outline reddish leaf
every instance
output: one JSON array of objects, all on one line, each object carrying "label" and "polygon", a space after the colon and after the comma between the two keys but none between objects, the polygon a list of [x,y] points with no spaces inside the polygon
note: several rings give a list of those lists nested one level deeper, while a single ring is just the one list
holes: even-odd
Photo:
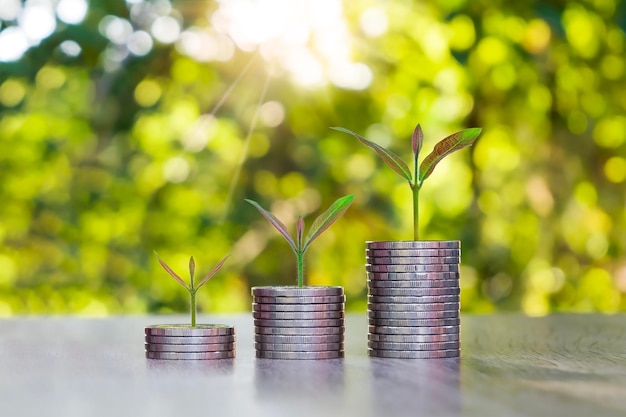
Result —
[{"label": "reddish leaf", "polygon": [[277,218],[270,212],[262,208],[258,203],[253,200],[249,199],[244,200],[249,203],[255,207],[276,229],[288,242],[294,251],[297,253],[298,251],[296,244],[293,239],[290,235],[288,230],[286,226]]},{"label": "reddish leaf", "polygon": [[419,179],[420,183],[430,176],[438,163],[449,154],[472,145],[480,134],[482,129],[478,128],[470,128],[455,133],[445,138],[435,145],[434,149],[421,163],[419,171]]},{"label": "reddish leaf", "polygon": [[231,255],[232,254],[229,254],[218,263],[201,281],[196,287],[196,290],[200,288],[219,271],[225,262]]},{"label": "reddish leaf", "polygon": [[297,245],[299,250],[302,250],[303,246],[302,245],[303,241],[303,237],[305,225],[303,218],[299,215],[296,226],[297,234]]},{"label": "reddish leaf", "polygon": [[361,142],[375,151],[390,168],[412,184],[412,178],[410,170],[406,163],[396,154],[365,138],[350,130],[340,127],[331,127],[331,129],[353,135]]},{"label": "reddish leaf", "polygon": [[349,207],[354,199],[354,195],[349,195],[340,198],[334,202],[331,206],[314,221],[305,240],[303,251],[304,252],[312,242],[314,240],[326,230],[337,220],[342,216]]},{"label": "reddish leaf", "polygon": [[201,281],[196,287],[196,290],[200,288],[219,271],[225,262],[231,255],[232,254],[229,254],[218,263]]},{"label": "reddish leaf", "polygon": [[156,257],[157,257],[158,261],[165,271],[173,278],[186,288],[189,289],[188,285],[184,282],[184,280],[177,275],[159,256],[156,252],[154,252]]},{"label": "reddish leaf", "polygon": [[418,124],[415,129],[412,136],[412,148],[413,154],[417,157],[419,154],[421,150],[423,142],[424,137],[422,129],[420,125],[421,124]]}]

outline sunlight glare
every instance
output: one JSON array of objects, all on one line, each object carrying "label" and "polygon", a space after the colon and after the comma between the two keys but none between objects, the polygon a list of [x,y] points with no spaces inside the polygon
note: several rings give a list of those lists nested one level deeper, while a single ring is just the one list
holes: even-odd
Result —
[{"label": "sunlight glare", "polygon": [[319,86],[329,81],[341,88],[354,89],[365,89],[372,81],[371,71],[364,63],[355,63],[351,61],[351,41],[347,24],[343,16],[341,0],[303,0],[296,2],[289,0],[248,0],[232,1],[220,0],[218,9],[211,15],[211,22],[215,30],[224,35],[229,36],[240,49],[247,51],[259,49],[264,59],[269,62],[275,62],[288,72],[295,83],[306,86]]}]

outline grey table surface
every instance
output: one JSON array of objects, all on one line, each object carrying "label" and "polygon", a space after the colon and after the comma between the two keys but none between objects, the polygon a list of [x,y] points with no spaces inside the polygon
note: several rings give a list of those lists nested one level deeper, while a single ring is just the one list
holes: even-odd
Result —
[{"label": "grey table surface", "polygon": [[510,314],[462,316],[462,355],[460,359],[432,360],[396,360],[368,358],[367,353],[367,320],[364,314],[349,315],[346,320],[346,356],[343,360],[310,361],[261,360],[254,357],[252,320],[249,314],[229,316],[201,316],[201,322],[230,324],[237,326],[237,357],[232,361],[153,361],[144,358],[144,325],[181,322],[183,317],[139,316],[86,319],[66,317],[15,318],[0,320],[0,416],[276,416],[584,416],[626,416],[626,315],[557,315],[537,319]]}]

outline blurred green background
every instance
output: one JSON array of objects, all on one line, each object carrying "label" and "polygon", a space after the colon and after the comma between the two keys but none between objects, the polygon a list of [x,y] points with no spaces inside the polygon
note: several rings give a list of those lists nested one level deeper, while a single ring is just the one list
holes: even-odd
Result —
[{"label": "blurred green background", "polygon": [[155,250],[184,277],[189,256],[194,255],[199,273],[208,272],[226,253],[234,253],[224,268],[198,295],[201,312],[236,312],[250,309],[249,286],[295,284],[295,257],[286,243],[243,198],[255,198],[293,229],[299,213],[308,223],[338,197],[352,192],[356,198],[348,213],[314,244],[307,255],[306,278],[310,285],[344,285],[350,311],[365,311],[364,241],[412,239],[410,188],[356,139],[328,129],[344,125],[409,159],[412,128],[420,121],[425,133],[425,153],[442,137],[466,127],[481,126],[484,132],[475,146],[443,161],[421,191],[422,239],[462,239],[462,305],[464,312],[519,311],[538,316],[553,311],[618,311],[626,309],[626,93],[625,58],[626,3],[615,0],[532,1],[282,0],[235,1],[0,0],[0,315],[70,313],[99,316],[123,313],[186,311],[186,292],[160,268],[153,254]]}]

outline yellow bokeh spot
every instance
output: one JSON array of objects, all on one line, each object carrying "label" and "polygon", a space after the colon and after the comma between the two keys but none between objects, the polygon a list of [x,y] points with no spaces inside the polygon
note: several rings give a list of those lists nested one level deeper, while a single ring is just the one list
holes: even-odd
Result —
[{"label": "yellow bokeh spot", "polygon": [[191,59],[185,58],[180,57],[174,61],[171,70],[172,77],[174,81],[179,82],[184,84],[188,84],[192,83],[198,79],[200,73],[200,69],[198,64]]},{"label": "yellow bokeh spot", "polygon": [[278,181],[276,177],[272,172],[264,170],[260,170],[255,173],[254,178],[254,188],[256,192],[260,195],[267,196],[271,196],[277,193],[278,185]]},{"label": "yellow bokeh spot", "polygon": [[449,43],[451,48],[457,50],[467,50],[474,44],[476,36],[474,25],[472,19],[465,15],[457,15],[449,23],[450,34]]},{"label": "yellow bokeh spot", "polygon": [[581,301],[576,307],[580,310],[585,311],[592,311],[615,312],[619,307],[620,297],[615,285],[612,275],[605,269],[595,267],[588,270],[581,278],[577,291],[578,297]]},{"label": "yellow bokeh spot", "polygon": [[286,198],[294,197],[300,193],[306,188],[307,182],[305,177],[301,173],[297,172],[290,172],[281,178],[279,182],[280,191]]},{"label": "yellow bokeh spot", "polygon": [[626,159],[622,157],[612,157],[607,160],[604,166],[604,171],[605,175],[609,181],[616,183],[620,183],[626,181]]},{"label": "yellow bokeh spot", "polygon": [[506,44],[499,39],[494,37],[484,37],[479,43],[477,49],[478,55],[481,61],[489,65],[497,64],[505,61],[508,57],[508,48]]},{"label": "yellow bokeh spot", "polygon": [[623,76],[624,72],[624,57],[615,55],[606,55],[602,60],[601,65],[601,69],[602,73],[607,79],[614,80],[618,80]]},{"label": "yellow bokeh spot", "polygon": [[267,135],[263,133],[254,133],[250,138],[248,150],[248,156],[252,158],[259,158],[264,156],[269,151],[270,145],[270,141]]},{"label": "yellow bokeh spot", "polygon": [[19,104],[24,98],[26,93],[26,89],[21,82],[13,79],[9,79],[3,83],[0,87],[0,103],[6,107],[13,107]]},{"label": "yellow bokeh spot", "polygon": [[589,182],[581,182],[575,186],[574,194],[575,198],[581,203],[588,206],[595,206],[597,203],[598,195],[596,190],[594,186]]},{"label": "yellow bokeh spot", "polygon": [[63,70],[55,67],[45,66],[40,69],[36,76],[36,82],[37,86],[46,89],[56,89],[62,87],[66,80],[66,76]]},{"label": "yellow bokeh spot", "polygon": [[547,295],[535,293],[530,292],[525,294],[524,295],[521,304],[522,309],[524,313],[530,316],[542,316],[548,314],[550,308],[548,300],[546,296]]},{"label": "yellow bokeh spot", "polygon": [[517,80],[517,71],[511,63],[503,63],[493,68],[491,76],[493,82],[496,87],[501,90],[505,91],[510,89],[516,84]]},{"label": "yellow bokeh spot", "polygon": [[566,33],[567,40],[580,56],[587,58],[591,58],[596,55],[599,47],[599,42],[598,33],[603,31],[604,27],[597,17],[581,7],[571,7],[563,13],[563,21]]},{"label": "yellow bokeh spot", "polygon": [[346,174],[349,178],[360,181],[369,178],[373,173],[376,167],[375,159],[369,154],[356,154],[349,157],[345,165]]},{"label": "yellow bokeh spot", "polygon": [[537,84],[530,88],[528,94],[528,101],[530,105],[534,110],[544,112],[550,109],[552,102],[552,97],[549,89],[545,86]]},{"label": "yellow bokeh spot", "polygon": [[485,131],[475,145],[474,157],[477,165],[481,170],[497,170],[503,172],[507,172],[515,170],[520,163],[521,157],[519,150],[512,142],[511,134],[507,129],[495,127],[492,129]]},{"label": "yellow bokeh spot", "polygon": [[161,98],[162,92],[160,85],[156,81],[152,80],[144,80],[139,83],[135,89],[134,94],[135,101],[142,107],[148,107],[152,106]]},{"label": "yellow bokeh spot", "polygon": [[535,53],[539,53],[545,50],[545,48],[549,45],[551,37],[551,31],[549,25],[544,20],[538,19],[532,19],[529,23],[526,29],[522,43],[522,45],[528,52]]},{"label": "yellow bokeh spot", "polygon": [[616,148],[622,145],[626,139],[626,117],[622,116],[616,116],[614,117],[605,117],[598,122],[593,131],[593,137],[595,142],[600,146],[607,148]]}]

